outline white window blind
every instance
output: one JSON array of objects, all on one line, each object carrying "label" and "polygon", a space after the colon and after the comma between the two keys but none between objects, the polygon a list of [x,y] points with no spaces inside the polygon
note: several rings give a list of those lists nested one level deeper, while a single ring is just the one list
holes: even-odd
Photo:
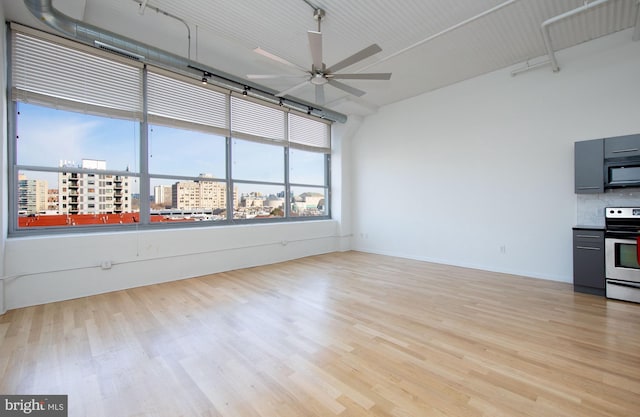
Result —
[{"label": "white window blind", "polygon": [[285,115],[284,111],[274,108],[266,106],[247,100],[231,96],[231,124],[232,136],[252,140],[268,139],[270,141],[277,141],[284,142],[285,138]]},{"label": "white window blind", "polygon": [[163,118],[185,122],[214,128],[223,135],[228,135],[227,100],[227,95],[204,87],[149,71],[147,79],[148,107],[149,121],[162,123]]},{"label": "white window blind", "polygon": [[142,79],[140,67],[126,64],[87,53],[45,40],[14,31],[13,38],[12,76],[14,99],[24,101],[38,101],[56,105],[63,105],[79,110],[92,110],[132,117],[140,117],[142,109]]},{"label": "white window blind", "polygon": [[329,153],[330,151],[330,126],[326,123],[292,113],[289,113],[288,128],[290,146]]}]

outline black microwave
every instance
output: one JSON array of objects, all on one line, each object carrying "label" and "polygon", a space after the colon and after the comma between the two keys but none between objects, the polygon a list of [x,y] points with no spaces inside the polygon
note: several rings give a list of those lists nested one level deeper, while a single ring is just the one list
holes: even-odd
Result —
[{"label": "black microwave", "polygon": [[604,169],[605,188],[630,187],[640,187],[640,157],[634,157],[632,158],[624,158],[605,160]]}]

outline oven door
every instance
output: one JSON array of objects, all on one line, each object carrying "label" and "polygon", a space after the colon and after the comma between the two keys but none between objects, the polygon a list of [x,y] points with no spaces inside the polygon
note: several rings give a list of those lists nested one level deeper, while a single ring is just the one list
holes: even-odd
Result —
[{"label": "oven door", "polygon": [[640,283],[640,265],[638,261],[638,250],[637,239],[605,238],[605,252],[606,278],[617,280],[630,281]]}]

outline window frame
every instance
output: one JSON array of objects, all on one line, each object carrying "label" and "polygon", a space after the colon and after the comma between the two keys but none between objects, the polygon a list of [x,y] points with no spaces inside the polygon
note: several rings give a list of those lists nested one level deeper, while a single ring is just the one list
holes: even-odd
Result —
[{"label": "window frame", "polygon": [[[93,47],[19,25],[11,24],[7,57],[7,75],[9,87],[7,91],[8,122],[7,133],[9,196],[9,236],[23,236],[57,234],[118,232],[123,231],[203,227],[326,220],[331,219],[331,122],[285,107],[211,85],[200,86],[195,78],[120,57]],[[138,172],[46,166],[19,165],[17,151],[18,109],[19,103],[24,102],[53,109],[58,107],[54,97],[37,100],[32,103],[14,94],[15,87],[13,75],[14,61],[14,37],[16,33],[120,63],[128,64],[140,68],[141,98],[141,110],[139,114],[129,114],[117,109],[101,108],[91,105],[85,106],[85,112],[96,116],[111,117],[133,120],[139,125],[138,146]],[[149,127],[156,124],[179,129],[188,129],[199,124],[148,114],[148,77],[150,72],[226,94],[226,128],[202,125],[194,130],[211,133],[225,138],[226,177],[213,179],[212,181],[226,184],[226,219],[217,221],[164,223],[152,222],[150,200],[154,195],[151,179],[164,179],[194,181],[199,177],[166,174],[149,172]],[[139,223],[118,225],[48,226],[29,228],[19,226],[19,175],[21,171],[49,172],[53,173],[72,172],[84,174],[125,176],[140,181]],[[282,148],[284,155],[283,182],[277,182],[233,179],[233,139],[272,144]],[[234,218],[234,196],[238,184],[250,184],[282,187],[284,191],[284,217],[241,219]],[[233,99],[247,101],[249,106],[256,104],[282,112],[282,137],[262,137],[254,132],[237,134],[233,130],[231,104]],[[289,183],[289,156],[291,147],[324,154],[324,185]],[[291,216],[292,188],[308,187],[322,189],[326,196],[324,216]],[[309,145],[299,141],[290,141],[290,115],[322,123],[322,129],[326,129],[327,147],[319,147],[315,144]],[[61,109],[82,112],[77,106],[66,106],[63,99]],[[100,211],[100,201],[97,197],[95,207]],[[241,196],[238,191],[236,198],[239,206]],[[131,212],[135,213],[131,199]],[[276,114],[273,110],[265,112]]]}]

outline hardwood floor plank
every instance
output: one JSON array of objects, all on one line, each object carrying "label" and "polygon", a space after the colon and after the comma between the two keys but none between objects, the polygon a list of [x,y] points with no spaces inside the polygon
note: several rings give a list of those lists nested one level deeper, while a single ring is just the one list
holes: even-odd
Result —
[{"label": "hardwood floor plank", "polygon": [[70,416],[322,417],[326,416],[529,417],[635,417],[640,415],[640,305],[572,292],[572,285],[357,252],[336,253],[44,305],[13,310],[0,317],[0,392],[7,394],[69,394]]}]

